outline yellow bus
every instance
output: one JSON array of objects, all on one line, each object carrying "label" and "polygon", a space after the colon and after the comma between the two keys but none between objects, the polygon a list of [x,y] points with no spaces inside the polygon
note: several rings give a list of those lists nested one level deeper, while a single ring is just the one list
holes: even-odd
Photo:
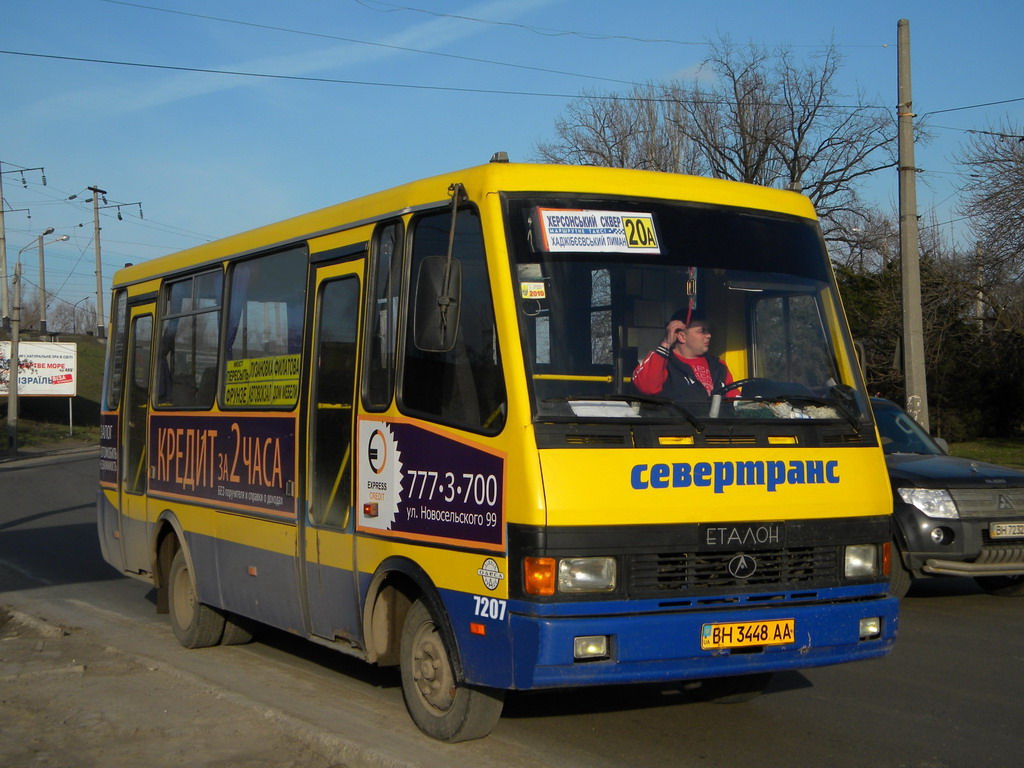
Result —
[{"label": "yellow bus", "polygon": [[[257,624],[272,625],[379,665],[399,666],[407,710],[422,732],[449,742],[485,736],[499,719],[505,691],[677,680],[700,698],[745,698],[762,691],[773,672],[882,656],[891,650],[897,630],[897,601],[888,595],[891,496],[872,414],[814,211],[802,195],[717,180],[630,170],[507,163],[498,155],[488,164],[411,183],[124,269],[115,274],[103,409],[98,524],[104,558],[117,570],[151,583],[178,639],[187,647],[246,642]],[[652,365],[664,367],[663,386],[640,383]]]}]

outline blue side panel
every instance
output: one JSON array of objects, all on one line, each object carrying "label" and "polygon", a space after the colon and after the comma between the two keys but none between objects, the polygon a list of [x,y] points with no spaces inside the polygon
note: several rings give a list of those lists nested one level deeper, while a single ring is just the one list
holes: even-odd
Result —
[{"label": "blue side panel", "polygon": [[101,489],[97,491],[97,518],[98,534],[102,557],[109,564],[119,571],[124,572],[124,559],[119,539],[114,536],[119,530],[119,511],[113,505],[108,502],[105,492]]},{"label": "blue side panel", "polygon": [[310,596],[310,604],[309,608],[313,634],[330,639],[339,636],[361,642],[360,612],[357,600],[353,571],[322,566],[315,563],[306,563],[306,575]]},{"label": "blue side panel", "polygon": [[[454,591],[442,591],[440,595],[443,601],[458,644],[465,679],[474,684],[496,688],[513,688],[513,647],[510,633],[512,629],[511,618],[508,601],[495,599]],[[478,632],[482,629],[484,634],[473,633],[470,625],[476,625]]]},{"label": "blue side panel", "polygon": [[[834,602],[706,611],[689,611],[601,615],[602,606],[590,602],[586,615],[532,615],[522,612],[529,605],[517,604],[511,618],[511,630],[514,637],[514,689],[527,689],[566,686],[670,681],[814,667],[882,656],[892,650],[898,626],[897,600],[890,598],[840,600],[838,593]],[[769,620],[795,619],[795,641],[789,645],[766,646],[753,653],[700,649],[701,632],[703,624]],[[591,635],[610,636],[611,656],[609,660],[578,662],[573,659],[573,638]],[[860,618],[881,617],[883,631],[879,639],[859,640]]]},{"label": "blue side panel", "polygon": [[187,540],[193,563],[194,574],[200,601],[294,633],[305,635],[296,565],[293,557],[193,533],[186,533]]}]

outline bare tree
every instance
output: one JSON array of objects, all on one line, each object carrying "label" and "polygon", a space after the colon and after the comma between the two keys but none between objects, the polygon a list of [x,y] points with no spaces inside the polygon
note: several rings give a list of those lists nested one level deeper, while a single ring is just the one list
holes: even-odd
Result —
[{"label": "bare tree", "polygon": [[984,251],[985,280],[990,285],[999,285],[1009,281],[1018,282],[1024,280],[1024,131],[1007,120],[1000,125],[985,131],[976,131],[960,152],[958,159],[963,171],[965,199],[961,210],[971,218],[971,225]]},{"label": "bare tree", "polygon": [[841,96],[835,82],[842,61],[833,45],[805,62],[797,61],[789,50],[771,50],[757,46],[737,47],[726,40],[713,44],[702,69],[714,79],[714,86],[677,82],[639,87],[624,96],[581,95],[555,123],[556,141],[537,145],[538,158],[550,162],[602,165],[690,173],[804,191],[817,206],[827,238],[840,237],[858,217],[866,221],[870,216],[856,194],[858,185],[867,175],[895,165],[895,125],[890,111],[865,104],[862,93],[851,99]]},{"label": "bare tree", "polygon": [[83,333],[95,327],[96,323],[95,302],[87,301],[74,305],[60,299],[53,299],[48,311],[48,329],[60,333]]},{"label": "bare tree", "polygon": [[662,87],[652,84],[635,88],[624,96],[603,96],[585,92],[568,106],[565,114],[555,120],[555,140],[539,143],[536,148],[538,159],[549,163],[587,165],[687,173],[699,173],[700,167],[694,144],[674,128],[677,119],[678,104],[664,95]]},{"label": "bare tree", "polygon": [[977,239],[977,247],[970,265],[970,295],[976,298],[981,310],[974,313],[980,327],[988,331],[993,351],[1005,364],[1007,374],[1024,380],[1024,131],[1008,119],[986,130],[975,131],[959,152],[958,160],[962,170],[964,199],[960,209],[970,217],[971,227]]}]

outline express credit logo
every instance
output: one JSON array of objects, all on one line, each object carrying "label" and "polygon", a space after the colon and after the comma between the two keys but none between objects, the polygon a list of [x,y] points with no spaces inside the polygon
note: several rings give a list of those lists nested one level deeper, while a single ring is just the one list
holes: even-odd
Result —
[{"label": "express credit logo", "polygon": [[804,461],[726,461],[689,463],[685,462],[635,465],[631,468],[630,478],[632,489],[639,490],[697,487],[711,487],[716,494],[724,493],[726,488],[734,486],[764,486],[768,492],[774,492],[784,485],[796,485],[838,484],[840,480],[838,461],[810,460]]},{"label": "express credit logo", "polygon": [[371,434],[367,444],[367,459],[369,466],[374,473],[379,475],[385,469],[387,462],[387,441],[385,436],[379,428]]}]

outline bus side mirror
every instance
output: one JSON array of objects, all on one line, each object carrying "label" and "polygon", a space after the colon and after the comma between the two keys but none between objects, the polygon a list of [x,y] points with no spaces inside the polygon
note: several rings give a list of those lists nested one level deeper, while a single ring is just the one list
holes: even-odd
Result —
[{"label": "bus side mirror", "polygon": [[420,265],[416,283],[413,323],[414,343],[419,350],[430,352],[448,352],[454,347],[459,328],[461,301],[461,266],[459,261],[439,255],[425,257]]}]

